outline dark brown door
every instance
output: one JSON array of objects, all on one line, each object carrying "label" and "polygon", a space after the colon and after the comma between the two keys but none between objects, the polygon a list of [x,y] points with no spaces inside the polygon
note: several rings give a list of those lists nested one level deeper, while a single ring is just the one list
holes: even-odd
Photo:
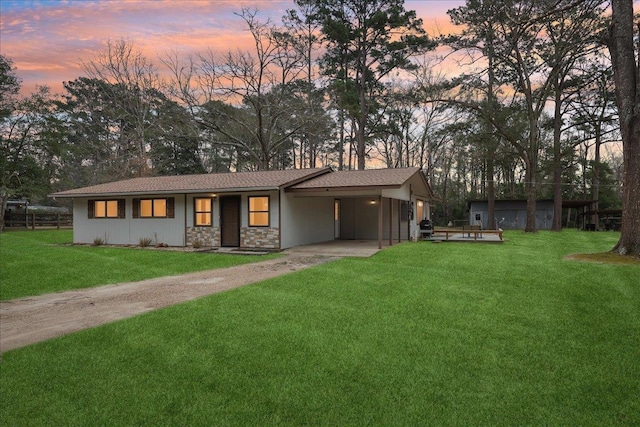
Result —
[{"label": "dark brown door", "polygon": [[220,198],[221,224],[221,246],[236,247],[240,247],[240,196],[228,196]]}]

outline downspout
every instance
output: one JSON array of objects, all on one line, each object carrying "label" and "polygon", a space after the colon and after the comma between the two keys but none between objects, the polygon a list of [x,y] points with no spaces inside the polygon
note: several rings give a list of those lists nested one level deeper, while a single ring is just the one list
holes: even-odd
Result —
[{"label": "downspout", "polygon": [[282,198],[284,194],[284,190],[280,188],[278,192],[278,245],[278,249],[281,250],[282,248]]},{"label": "downspout", "polygon": [[413,220],[414,212],[413,214],[412,188],[410,183],[409,186],[409,193],[408,210],[407,208],[408,214],[408,219],[407,223],[408,231],[408,240],[411,241],[413,240],[411,233],[411,224],[414,219]]},{"label": "downspout", "polygon": [[378,198],[378,206],[379,204],[378,213],[378,249],[382,249],[382,239],[383,217],[382,196],[383,195],[379,195]]}]

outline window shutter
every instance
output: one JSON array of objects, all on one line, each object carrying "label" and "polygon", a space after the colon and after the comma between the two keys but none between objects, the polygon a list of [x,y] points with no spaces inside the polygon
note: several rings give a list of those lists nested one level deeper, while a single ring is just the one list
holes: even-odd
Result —
[{"label": "window shutter", "polygon": [[132,217],[135,218],[139,218],[140,199],[138,198],[133,198],[132,201]]},{"label": "window shutter", "polygon": [[118,218],[124,218],[126,217],[125,210],[125,199],[118,199]]},{"label": "window shutter", "polygon": [[88,219],[93,219],[94,217],[94,212],[95,200],[88,200],[87,209],[88,215]]},{"label": "window shutter", "polygon": [[175,204],[174,199],[172,196],[171,198],[167,198],[167,217],[170,218],[174,218],[175,216]]}]

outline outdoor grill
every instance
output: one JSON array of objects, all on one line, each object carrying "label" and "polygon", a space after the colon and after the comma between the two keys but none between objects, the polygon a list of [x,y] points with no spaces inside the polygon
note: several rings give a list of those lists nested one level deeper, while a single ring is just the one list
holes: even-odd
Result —
[{"label": "outdoor grill", "polygon": [[420,229],[420,238],[422,239],[426,239],[431,238],[433,230],[432,224],[430,220],[426,219],[423,219],[420,223],[419,225]]}]

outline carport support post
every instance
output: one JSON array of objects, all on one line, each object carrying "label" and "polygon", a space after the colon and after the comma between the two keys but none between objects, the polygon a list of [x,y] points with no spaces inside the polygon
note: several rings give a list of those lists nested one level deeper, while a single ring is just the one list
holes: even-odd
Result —
[{"label": "carport support post", "polygon": [[378,207],[379,205],[378,212],[378,249],[382,249],[382,241],[383,219],[383,211],[382,200],[382,196],[381,194],[378,198]]},{"label": "carport support post", "polygon": [[392,242],[393,236],[393,199],[389,198],[389,246],[393,246],[393,240]]},{"label": "carport support post", "polygon": [[402,220],[401,216],[402,208],[402,203],[400,199],[398,199],[397,202],[398,222],[398,243],[401,243],[401,226]]}]

